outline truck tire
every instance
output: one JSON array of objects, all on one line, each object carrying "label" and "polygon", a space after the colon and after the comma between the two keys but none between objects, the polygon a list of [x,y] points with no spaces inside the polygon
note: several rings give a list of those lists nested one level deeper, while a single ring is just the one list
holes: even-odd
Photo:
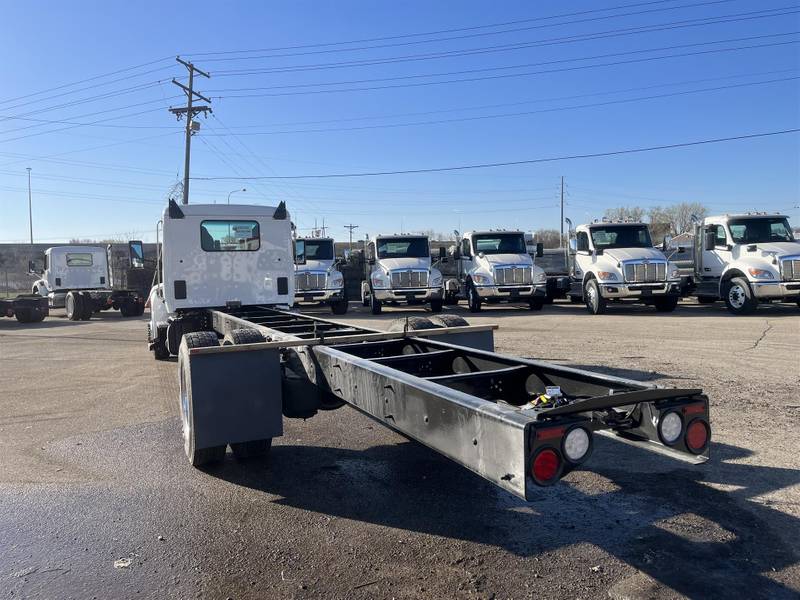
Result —
[{"label": "truck tire", "polygon": [[584,295],[585,304],[589,313],[595,315],[604,313],[606,309],[607,303],[606,299],[602,297],[599,286],[595,279],[591,279],[585,284]]},{"label": "truck tire", "polygon": [[535,311],[541,311],[545,303],[545,299],[534,298],[529,301],[529,306],[530,310]]},{"label": "truck tire", "polygon": [[[198,467],[224,459],[227,446],[223,445],[199,449],[195,447],[194,422],[191,385],[189,385],[191,380],[189,371],[190,367],[188,361],[184,361],[183,352],[179,357],[179,390],[180,410],[184,443],[184,449],[191,466]],[[218,346],[219,344],[216,334],[212,332],[201,331],[186,334],[183,338],[187,348]]]},{"label": "truck tire", "polygon": [[376,315],[381,314],[382,310],[381,301],[376,298],[374,293],[370,293],[369,298],[369,303],[371,310],[371,314]]},{"label": "truck tire", "polygon": [[348,300],[339,300],[338,301],[334,301],[330,303],[331,310],[333,314],[338,315],[342,315],[347,313],[348,309]]},{"label": "truck tire", "polygon": [[[262,333],[253,329],[235,329],[226,334],[223,339],[222,345],[234,345],[258,343],[263,343],[265,339]],[[212,332],[203,332],[207,334]]]},{"label": "truck tire", "polygon": [[229,444],[234,455],[237,460],[245,460],[265,456],[271,448],[272,442],[272,438],[257,440],[253,440],[245,442],[235,443]]},{"label": "truck tire", "polygon": [[122,317],[131,317],[135,316],[136,308],[135,304],[132,300],[128,299],[123,302],[120,306],[120,312]]},{"label": "truck tire", "polygon": [[704,305],[707,304],[712,304],[714,303],[719,299],[713,296],[698,296],[697,298],[697,302]]},{"label": "truck tire", "polygon": [[43,321],[45,317],[45,313],[38,307],[22,307],[14,311],[14,315],[17,321],[21,323],[37,323]]},{"label": "truck tire", "polygon": [[457,305],[459,300],[456,292],[450,291],[446,291],[444,297],[444,304],[449,305]]},{"label": "truck tire", "polygon": [[430,302],[430,309],[432,313],[441,313],[443,306],[443,299],[432,299]]},{"label": "truck tire", "polygon": [[657,298],[653,301],[657,312],[669,313],[674,311],[676,309],[679,299],[677,296],[669,296],[661,298]]},{"label": "truck tire", "polygon": [[79,292],[78,294],[82,299],[82,309],[81,320],[86,321],[90,320],[92,315],[94,311],[94,302],[89,292]]},{"label": "truck tire", "polygon": [[435,324],[438,324],[444,327],[455,327],[468,326],[469,324],[467,320],[460,316],[450,313],[445,313],[430,317],[430,321]]},{"label": "truck tire", "polygon": [[166,345],[167,327],[158,327],[155,338],[150,331],[150,326],[148,323],[148,331],[150,335],[149,337],[153,344],[153,348],[152,348],[155,360],[165,360],[169,359],[171,355]]},{"label": "truck tire", "polygon": [[65,309],[67,318],[72,321],[77,321],[82,320],[83,310],[83,297],[76,292],[71,291],[67,293],[65,300]]},{"label": "truck tire", "polygon": [[392,321],[387,331],[391,332],[404,331],[413,331],[431,329],[441,328],[441,325],[426,317],[410,316],[411,317],[398,318]]},{"label": "truck tire", "polygon": [[739,277],[735,277],[723,283],[723,298],[729,311],[735,315],[741,315],[752,314],[757,308],[758,302],[754,297],[751,289],[748,283],[744,278]]},{"label": "truck tire", "polygon": [[467,299],[468,305],[470,312],[476,313],[481,311],[481,307],[482,303],[481,299],[475,287],[469,282],[467,289]]},{"label": "truck tire", "polygon": [[370,306],[369,293],[362,290],[361,297],[362,295],[361,301],[362,299],[362,306],[366,307]]}]

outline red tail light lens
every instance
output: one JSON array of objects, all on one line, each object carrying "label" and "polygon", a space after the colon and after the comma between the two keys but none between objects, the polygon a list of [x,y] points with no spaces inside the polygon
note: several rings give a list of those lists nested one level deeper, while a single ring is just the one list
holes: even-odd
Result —
[{"label": "red tail light lens", "polygon": [[696,419],[690,423],[687,429],[685,440],[688,448],[691,451],[699,454],[704,450],[708,443],[709,439],[709,426],[703,419]]},{"label": "red tail light lens", "polygon": [[561,468],[561,459],[557,452],[551,448],[544,448],[537,453],[533,459],[532,474],[535,481],[540,485],[548,485],[557,481]]}]

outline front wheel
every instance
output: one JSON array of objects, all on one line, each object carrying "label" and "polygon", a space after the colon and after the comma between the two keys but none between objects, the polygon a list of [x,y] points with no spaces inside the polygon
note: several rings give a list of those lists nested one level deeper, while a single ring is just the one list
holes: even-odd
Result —
[{"label": "front wheel", "polygon": [[430,302],[430,309],[432,313],[440,313],[443,308],[443,301],[440,297],[440,299],[432,299]]},{"label": "front wheel", "polygon": [[543,307],[545,300],[538,298],[534,298],[529,301],[529,306],[530,310],[535,311],[541,311]]},{"label": "front wheel", "polygon": [[467,299],[470,312],[476,313],[481,311],[481,306],[482,302],[480,297],[474,285],[469,284],[467,290]]},{"label": "front wheel", "polygon": [[606,309],[607,303],[606,299],[602,297],[598,283],[595,279],[591,279],[585,284],[584,295],[585,304],[589,313],[595,315],[604,313]]},{"label": "front wheel", "polygon": [[376,298],[374,292],[369,294],[369,301],[371,310],[371,314],[376,315],[381,314],[382,310],[382,306],[380,300]]},{"label": "front wheel", "polygon": [[347,300],[340,300],[336,301],[332,301],[330,305],[332,313],[336,315],[342,315],[347,313],[348,308],[348,304]]},{"label": "front wheel", "polygon": [[758,304],[747,281],[743,278],[739,277],[734,277],[723,285],[723,297],[728,310],[735,315],[744,315],[753,313],[756,309]]}]

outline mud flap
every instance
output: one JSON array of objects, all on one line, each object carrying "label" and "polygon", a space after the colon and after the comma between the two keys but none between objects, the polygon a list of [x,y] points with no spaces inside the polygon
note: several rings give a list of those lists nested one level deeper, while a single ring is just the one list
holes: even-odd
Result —
[{"label": "mud flap", "polygon": [[242,351],[211,353],[188,353],[180,358],[186,360],[185,385],[191,397],[190,406],[196,448],[201,449],[233,443],[267,439],[282,435],[282,382],[279,351],[275,349],[258,349]]}]

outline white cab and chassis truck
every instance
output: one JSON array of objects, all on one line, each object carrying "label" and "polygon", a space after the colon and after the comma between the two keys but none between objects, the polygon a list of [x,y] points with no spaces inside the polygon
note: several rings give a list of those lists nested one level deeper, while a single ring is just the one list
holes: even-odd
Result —
[{"label": "white cab and chassis truck", "polygon": [[[685,293],[696,297],[700,303],[711,303],[722,299],[731,313],[738,315],[753,313],[759,303],[776,301],[795,302],[800,306],[800,242],[794,237],[786,215],[761,213],[747,213],[707,217],[694,225],[693,250]],[[679,248],[672,253],[671,258],[679,263],[688,249]],[[665,249],[669,244],[669,240],[665,240]]]},{"label": "white cab and chassis truck", "polygon": [[[111,309],[119,310],[124,317],[142,316],[145,298],[138,292],[133,290],[115,289],[113,271],[111,267],[111,247],[69,245],[48,248],[44,254],[44,264],[39,268],[32,260],[28,267],[31,274],[40,277],[32,284],[32,294],[47,298],[50,308],[65,308],[67,317],[72,321],[89,320],[94,313]],[[139,269],[144,267],[142,241],[129,241],[130,268]]]},{"label": "white cab and chassis truck", "polygon": [[[643,383],[542,362],[501,355],[493,351],[493,325],[469,326],[462,320],[437,315],[404,319],[386,332],[304,315],[288,308],[294,297],[291,226],[286,208],[171,204],[163,216],[163,280],[158,282],[150,297],[155,312],[150,330],[159,332],[150,342],[154,351],[165,336],[168,353],[178,353],[179,400],[184,448],[190,463],[197,466],[224,459],[229,445],[237,460],[265,454],[283,430],[283,418],[310,418],[322,410],[333,410],[348,404],[383,425],[438,452],[519,497],[532,499],[537,486],[549,486],[590,458],[595,435],[606,434],[695,463],[706,461],[710,434],[708,400],[699,389],[666,389]],[[536,407],[529,402],[549,386],[560,386],[557,400]],[[226,232],[237,231],[234,243]]]},{"label": "white cab and chassis truck", "polygon": [[335,258],[335,247],[333,238],[300,237],[296,240],[301,243],[294,245],[302,254],[296,252],[295,283],[295,303],[320,303],[329,305],[333,313],[338,315],[345,314],[348,308],[348,302],[343,274],[339,269],[340,262]]},{"label": "white cab and chassis truck", "polygon": [[605,312],[608,302],[633,301],[652,305],[660,312],[671,312],[676,308],[680,295],[680,277],[677,267],[669,262],[661,250],[653,247],[649,227],[643,223],[604,220],[578,226],[574,231],[570,231],[569,264],[571,283],[569,295],[572,302],[584,302],[591,315]]},{"label": "white cab and chassis truck", "polygon": [[[531,310],[541,310],[547,299],[547,278],[544,270],[537,266],[528,252],[524,231],[472,231],[460,235],[457,231],[458,243],[451,251],[457,264],[457,277],[448,279],[445,283],[445,297],[447,303],[456,303],[460,299],[466,299],[471,313],[480,311],[484,303],[510,302],[515,303],[527,303]],[[539,245],[536,253],[541,255],[542,249]]]},{"label": "white cab and chassis truck", "polygon": [[[441,312],[443,304],[442,274],[432,261],[429,237],[420,235],[402,235],[380,235],[369,241],[366,248],[366,275],[361,287],[361,297],[363,306],[370,306],[372,314],[380,314],[383,304],[389,302],[405,302],[410,305],[428,303],[432,312],[436,313]],[[438,260],[447,260],[442,253]]]}]

